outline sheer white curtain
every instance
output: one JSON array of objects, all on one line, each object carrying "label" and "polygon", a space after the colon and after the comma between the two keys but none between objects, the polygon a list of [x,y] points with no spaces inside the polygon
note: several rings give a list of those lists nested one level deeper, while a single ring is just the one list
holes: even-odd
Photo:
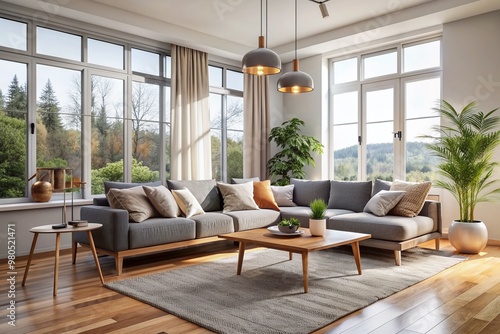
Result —
[{"label": "sheer white curtain", "polygon": [[189,180],[212,179],[212,173],[209,102],[208,56],[206,53],[175,45],[172,45],[171,53],[172,61],[172,78],[171,89],[172,93],[171,110],[171,178],[175,180]]},{"label": "sheer white curtain", "polygon": [[269,85],[269,80],[267,76],[260,76],[245,74],[244,87],[244,156],[243,167],[244,177],[258,177],[262,180],[267,179],[267,162],[270,157],[270,146],[268,140],[270,129],[270,116],[268,91]]}]

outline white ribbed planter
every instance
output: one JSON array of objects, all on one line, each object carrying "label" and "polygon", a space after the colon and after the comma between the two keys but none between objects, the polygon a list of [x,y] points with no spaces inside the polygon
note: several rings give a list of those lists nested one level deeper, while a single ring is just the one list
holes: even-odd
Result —
[{"label": "white ribbed planter", "polygon": [[309,222],[309,229],[312,236],[322,236],[325,234],[326,228],[326,219],[310,219]]},{"label": "white ribbed planter", "polygon": [[485,248],[488,240],[488,233],[486,225],[482,221],[466,222],[462,222],[454,220],[449,228],[448,237],[451,245],[461,253],[477,254]]}]

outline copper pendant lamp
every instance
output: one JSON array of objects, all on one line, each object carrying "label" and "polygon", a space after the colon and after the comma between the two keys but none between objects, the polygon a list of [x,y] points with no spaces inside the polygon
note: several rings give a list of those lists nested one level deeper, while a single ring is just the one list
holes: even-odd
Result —
[{"label": "copper pendant lamp", "polygon": [[[261,0],[261,35],[258,40],[258,48],[251,51],[245,54],[242,61],[242,67],[243,73],[246,73],[254,75],[266,75],[281,73],[281,60],[277,53],[265,47],[265,40],[262,29],[263,8],[263,4]],[[266,35],[267,33],[267,0],[266,1]]]},{"label": "copper pendant lamp", "polygon": [[280,77],[278,81],[277,88],[279,92],[288,93],[299,93],[310,92],[314,90],[314,83],[312,77],[308,74],[299,70],[299,61],[297,55],[297,13],[297,0],[295,0],[295,58],[293,61],[293,71],[286,73]]}]

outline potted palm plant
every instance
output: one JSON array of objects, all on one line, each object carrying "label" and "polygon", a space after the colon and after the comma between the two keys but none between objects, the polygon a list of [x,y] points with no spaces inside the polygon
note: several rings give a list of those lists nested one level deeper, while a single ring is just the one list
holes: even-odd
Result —
[{"label": "potted palm plant", "polygon": [[435,109],[445,123],[433,128],[439,135],[422,137],[432,139],[432,143],[426,144],[427,148],[440,159],[437,169],[439,173],[444,178],[434,181],[435,185],[449,191],[455,198],[459,205],[459,218],[453,221],[448,233],[450,242],[458,251],[465,253],[479,253],[486,245],[488,237],[487,229],[484,223],[475,219],[474,211],[478,203],[492,201],[500,192],[500,187],[495,187],[498,180],[493,178],[493,174],[498,162],[492,160],[493,155],[500,142],[500,117],[494,114],[497,108],[486,113],[477,110],[475,102],[470,103],[459,112],[449,103],[443,100]]},{"label": "potted palm plant", "polygon": [[327,207],[327,205],[323,199],[314,199],[310,204],[309,226],[310,232],[312,236],[323,236],[326,230],[326,219],[325,215]]}]

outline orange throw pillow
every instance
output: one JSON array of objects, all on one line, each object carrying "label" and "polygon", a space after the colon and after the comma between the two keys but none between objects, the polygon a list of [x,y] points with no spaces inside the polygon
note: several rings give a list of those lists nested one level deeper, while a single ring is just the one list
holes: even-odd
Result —
[{"label": "orange throw pillow", "polygon": [[254,200],[260,209],[270,209],[280,211],[280,210],[274,198],[270,184],[270,180],[264,180],[266,181],[254,182],[253,184],[254,196]]}]

